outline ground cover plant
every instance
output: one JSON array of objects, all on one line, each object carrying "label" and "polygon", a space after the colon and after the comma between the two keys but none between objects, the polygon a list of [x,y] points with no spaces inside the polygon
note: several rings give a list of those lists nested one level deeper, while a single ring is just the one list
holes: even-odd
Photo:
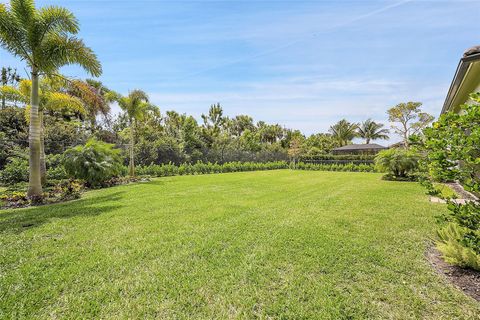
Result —
[{"label": "ground cover plant", "polygon": [[434,273],[424,256],[435,234],[435,215],[447,211],[444,205],[430,203],[417,183],[384,181],[378,173],[324,172],[293,170],[274,170],[225,174],[164,177],[149,182],[90,191],[81,199],[66,203],[0,212],[0,318],[215,318],[404,319],[476,319],[480,314],[480,305]]}]

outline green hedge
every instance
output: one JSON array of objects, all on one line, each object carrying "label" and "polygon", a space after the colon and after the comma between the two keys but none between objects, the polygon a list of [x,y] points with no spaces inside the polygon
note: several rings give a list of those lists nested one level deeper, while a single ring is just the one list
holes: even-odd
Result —
[{"label": "green hedge", "polygon": [[374,160],[374,159],[376,155],[374,154],[340,154],[336,155],[332,154],[324,154],[322,155],[318,155],[308,156],[304,155],[300,157],[301,162],[302,161],[307,161],[326,160]]},{"label": "green hedge", "polygon": [[282,169],[310,170],[323,171],[338,171],[361,172],[375,172],[375,168],[373,164],[353,164],[351,163],[342,165],[338,164],[314,164],[301,162],[294,165],[281,160],[277,162],[258,163],[252,162],[230,162],[222,164],[214,163],[208,163],[198,162],[194,164],[184,164],[177,166],[173,164],[169,164],[142,166],[136,167],[137,175],[145,175],[159,177],[181,175],[192,175],[235,172],[269,170]]},{"label": "green hedge", "polygon": [[194,164],[183,164],[179,166],[172,164],[141,166],[137,167],[136,170],[138,175],[146,175],[160,177],[166,176],[185,175],[221,173],[251,171],[267,170],[284,169],[288,168],[288,163],[284,161],[279,161],[277,162],[258,163],[252,162],[230,162],[222,164],[214,163],[208,163],[198,162]]},{"label": "green hedge", "polygon": [[352,163],[344,164],[318,164],[298,162],[293,168],[293,164],[291,164],[292,169],[303,170],[326,171],[335,171],[356,172],[377,172],[375,168],[374,164],[356,164]]}]

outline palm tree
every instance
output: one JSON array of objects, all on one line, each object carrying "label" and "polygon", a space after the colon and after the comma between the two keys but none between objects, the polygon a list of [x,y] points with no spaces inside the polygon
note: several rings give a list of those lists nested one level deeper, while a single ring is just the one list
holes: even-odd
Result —
[{"label": "palm tree", "polygon": [[[44,141],[44,133],[45,129],[43,125],[43,117],[45,111],[78,114],[82,116],[86,114],[85,107],[85,103],[80,99],[65,92],[65,85],[69,83],[58,77],[53,78],[49,77],[43,77],[39,83],[39,107],[38,114],[40,121],[40,173],[42,186],[46,184],[46,167]],[[31,107],[29,103],[32,90],[32,81],[24,79],[19,82],[18,88],[11,86],[0,86],[0,97],[4,98],[8,101],[21,102],[25,105],[26,118],[29,123]]]},{"label": "palm tree", "polygon": [[76,80],[72,81],[70,87],[70,93],[79,98],[84,102],[87,113],[88,120],[90,121],[90,129],[93,134],[96,130],[96,119],[98,115],[102,115],[105,117],[110,113],[110,104],[115,101],[118,94],[104,86],[101,82],[91,79],[87,79],[86,81]]},{"label": "palm tree", "polygon": [[134,159],[135,130],[136,126],[136,122],[143,119],[148,111],[150,106],[148,103],[148,97],[146,93],[140,90],[132,90],[128,96],[118,98],[118,102],[120,107],[125,111],[129,119],[130,127],[130,145],[129,176],[135,176]]},{"label": "palm tree", "polygon": [[8,8],[6,4],[0,4],[0,46],[27,63],[32,83],[30,102],[29,147],[29,186],[27,194],[31,199],[40,199],[42,195],[41,175],[40,170],[41,138],[41,118],[39,114],[39,78],[43,75],[53,74],[62,66],[72,64],[79,65],[92,75],[98,77],[101,73],[101,66],[96,56],[90,48],[86,47],[82,40],[74,36],[79,30],[79,24],[74,15],[67,9],[56,6],[49,6],[37,9],[33,0],[11,0]]},{"label": "palm tree", "polygon": [[334,138],[339,142],[341,146],[347,145],[348,144],[357,136],[357,132],[356,131],[358,127],[358,124],[349,122],[345,119],[343,119],[331,126],[329,130]]},{"label": "palm tree", "polygon": [[365,120],[367,121],[362,122],[357,131],[359,137],[360,137],[366,140],[365,144],[369,144],[371,140],[380,140],[378,139],[388,140],[389,138],[388,134],[390,130],[386,129],[381,129],[385,126],[384,125],[380,123],[376,123],[376,122],[370,119]]}]

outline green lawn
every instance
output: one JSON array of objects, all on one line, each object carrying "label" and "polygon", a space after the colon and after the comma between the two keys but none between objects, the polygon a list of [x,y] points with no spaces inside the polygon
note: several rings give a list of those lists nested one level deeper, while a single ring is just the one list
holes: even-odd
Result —
[{"label": "green lawn", "polygon": [[447,283],[431,269],[423,254],[435,235],[435,215],[446,210],[445,205],[430,203],[422,188],[417,183],[381,181],[379,174],[280,170],[272,171],[162,178],[150,182],[89,192],[79,201],[34,208],[0,212],[0,318],[197,318],[227,318],[408,319],[450,319],[479,318],[480,305]]}]

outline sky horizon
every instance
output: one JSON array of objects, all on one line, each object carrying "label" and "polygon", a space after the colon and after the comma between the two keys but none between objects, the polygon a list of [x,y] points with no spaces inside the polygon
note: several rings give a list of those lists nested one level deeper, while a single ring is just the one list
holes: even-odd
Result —
[{"label": "sky horizon", "polygon": [[[220,102],[227,117],[245,113],[259,120],[301,130],[305,135],[327,131],[329,126],[343,118],[355,123],[371,118],[389,126],[386,110],[400,102],[421,101],[425,112],[438,116],[459,60],[466,49],[480,43],[480,1],[282,1],[265,0],[225,1],[192,0],[188,1],[36,1],[37,7],[54,4],[66,7],[74,13],[81,25],[80,37],[96,52],[103,66],[103,74],[99,79],[108,87],[123,94],[133,89],[143,89],[163,113],[168,110],[191,114],[200,120],[200,114],[208,112],[209,105]],[[14,66],[25,76],[24,65],[6,51],[0,49],[0,66]],[[69,76],[87,78],[87,74],[77,67],[66,67],[60,71]],[[389,144],[400,140],[392,135]]]}]

